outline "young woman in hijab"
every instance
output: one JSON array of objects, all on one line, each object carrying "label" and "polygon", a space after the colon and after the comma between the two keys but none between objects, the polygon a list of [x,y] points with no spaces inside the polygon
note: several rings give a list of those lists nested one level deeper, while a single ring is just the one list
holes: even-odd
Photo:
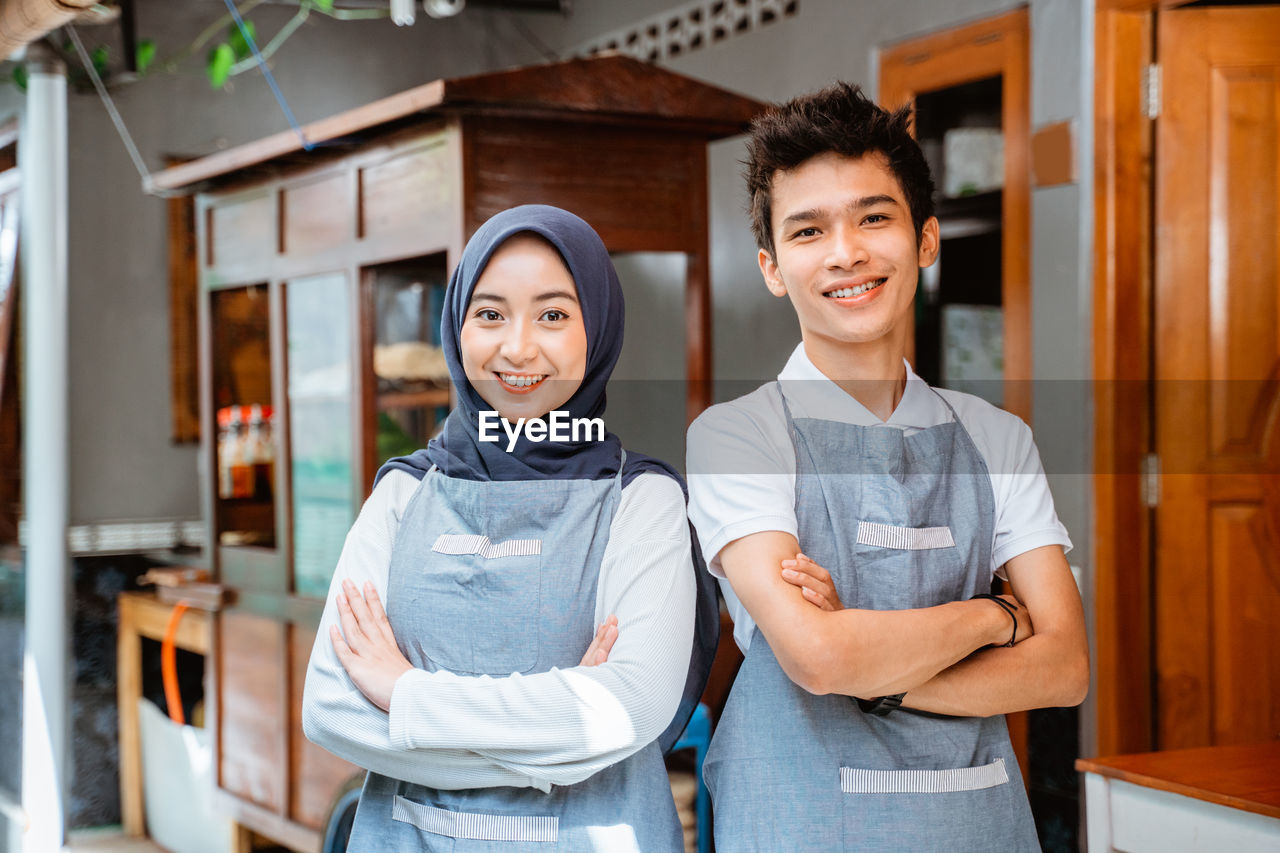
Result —
[{"label": "young woman in hijab", "polygon": [[621,351],[624,297],[600,237],[579,217],[552,207],[532,205],[501,212],[482,226],[468,243],[447,289],[441,337],[458,398],[441,434],[425,450],[384,464],[340,556],[307,673],[302,722],[308,739],[369,771],[352,831],[350,850],[516,851],[525,849],[678,851],[684,848],[661,753],[676,739],[700,694],[715,645],[718,616],[707,573],[697,568],[680,477],[665,463],[623,450],[616,436],[577,442],[517,440],[480,441],[480,413],[495,410],[512,424],[559,409],[573,418],[599,418],[605,411],[605,385]]}]

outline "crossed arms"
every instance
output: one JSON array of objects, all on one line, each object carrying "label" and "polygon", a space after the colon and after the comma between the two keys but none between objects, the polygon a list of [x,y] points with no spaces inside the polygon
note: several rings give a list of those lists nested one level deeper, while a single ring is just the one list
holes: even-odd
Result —
[{"label": "crossed arms", "polygon": [[843,609],[824,583],[826,571],[800,560],[800,577],[783,577],[783,561],[793,561],[802,549],[790,533],[766,530],[731,541],[718,554],[728,580],[770,645],[782,668],[795,683],[814,694],[835,693],[866,698],[905,692],[904,707],[957,716],[987,716],[1042,707],[1075,705],[1084,700],[1089,678],[1087,643],[1081,599],[1060,545],[1039,547],[1010,559],[1005,567],[1019,611],[1018,643],[1012,647],[986,648],[1010,640],[1011,616],[993,602],[982,600],[954,602],[927,608],[893,611]]}]

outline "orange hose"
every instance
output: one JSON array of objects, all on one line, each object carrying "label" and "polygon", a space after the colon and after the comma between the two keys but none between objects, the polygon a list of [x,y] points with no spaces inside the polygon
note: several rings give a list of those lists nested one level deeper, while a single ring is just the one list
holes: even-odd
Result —
[{"label": "orange hose", "polygon": [[176,636],[181,617],[188,608],[187,602],[180,602],[174,606],[169,618],[161,646],[161,665],[163,686],[170,719],[180,725],[185,725],[185,717],[182,705],[176,669]]}]

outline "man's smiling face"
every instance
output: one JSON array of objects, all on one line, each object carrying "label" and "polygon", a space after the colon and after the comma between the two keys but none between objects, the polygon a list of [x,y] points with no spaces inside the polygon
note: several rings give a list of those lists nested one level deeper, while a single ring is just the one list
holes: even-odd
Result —
[{"label": "man's smiling face", "polygon": [[937,218],[929,217],[918,239],[904,195],[883,154],[874,153],[856,158],[825,152],[792,169],[775,173],[772,184],[772,230],[775,248],[773,256],[761,249],[758,260],[768,289],[777,296],[790,296],[808,345],[839,348],[843,344],[865,344],[887,339],[905,341],[920,267],[933,263],[938,249]]}]

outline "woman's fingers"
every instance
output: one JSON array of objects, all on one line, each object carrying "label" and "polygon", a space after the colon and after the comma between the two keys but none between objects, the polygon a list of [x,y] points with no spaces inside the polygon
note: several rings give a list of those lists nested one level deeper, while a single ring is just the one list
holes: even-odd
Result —
[{"label": "woman's fingers", "polygon": [[589,646],[580,662],[580,666],[595,666],[606,662],[618,635],[617,620],[616,615],[610,615],[597,629]]},{"label": "woman's fingers", "polygon": [[346,643],[354,653],[363,648],[366,640],[357,616],[352,607],[350,598],[345,592],[341,592],[336,595],[336,600],[342,632]]},{"label": "woman's fingers", "polygon": [[364,585],[364,598],[370,611],[373,624],[381,635],[384,641],[395,644],[395,638],[388,619],[375,587],[371,582],[366,581]]}]

